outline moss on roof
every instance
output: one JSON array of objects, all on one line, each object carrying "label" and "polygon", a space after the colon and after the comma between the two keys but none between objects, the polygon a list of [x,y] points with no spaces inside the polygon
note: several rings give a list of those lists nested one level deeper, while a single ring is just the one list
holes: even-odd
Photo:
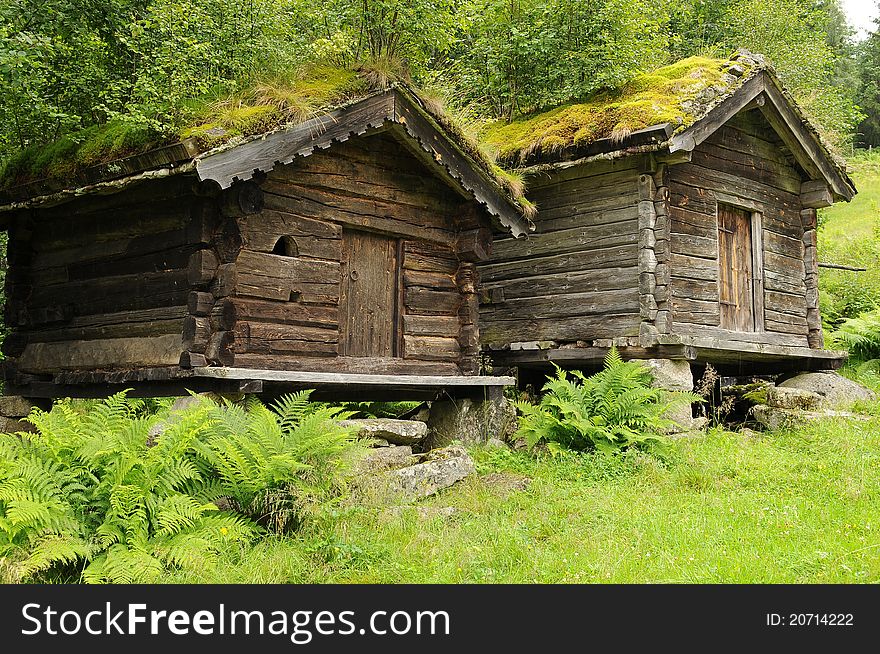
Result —
[{"label": "moss on roof", "polygon": [[[407,87],[405,74],[392,62],[378,61],[352,68],[312,64],[294,72],[289,79],[255,84],[245,90],[218,101],[197,103],[180,120],[180,124],[162,133],[143,126],[116,120],[65,136],[50,144],[32,146],[22,150],[6,161],[0,170],[0,191],[41,180],[60,180],[75,184],[79,173],[87,169],[185,140],[194,141],[199,152],[206,152],[222,146],[231,147],[243,139],[302,122],[320,114],[349,104],[397,84]],[[525,197],[521,178],[500,168],[482,148],[475,137],[457,120],[446,112],[438,101],[416,93],[419,103],[516,205],[528,220],[535,212],[535,208]]]},{"label": "moss on roof", "polygon": [[738,53],[732,60],[692,57],[637,76],[619,88],[601,90],[584,99],[543,112],[522,117],[510,123],[500,122],[491,123],[481,132],[481,139],[503,162],[520,163],[536,154],[547,154],[572,146],[585,146],[602,138],[621,139],[634,131],[658,124],[671,123],[680,129],[690,125],[703,115],[716,100],[727,95],[760,69],[761,62]]},{"label": "moss on roof", "polygon": [[242,137],[259,134],[287,123],[300,122],[324,110],[333,108],[371,92],[367,79],[357,71],[327,66],[309,66],[297,71],[291,79],[270,84],[257,84],[239,93],[211,102],[197,101],[179,117],[179,124],[161,132],[142,125],[117,119],[67,135],[52,143],[35,145],[22,150],[6,161],[0,173],[0,190],[40,179],[69,179],[81,170],[144,152],[185,139],[195,139],[200,150],[207,150]]}]

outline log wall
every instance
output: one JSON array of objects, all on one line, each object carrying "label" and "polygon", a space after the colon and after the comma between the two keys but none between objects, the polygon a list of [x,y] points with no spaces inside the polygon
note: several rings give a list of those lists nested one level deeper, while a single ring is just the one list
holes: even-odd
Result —
[{"label": "log wall", "polygon": [[194,252],[207,246],[211,236],[205,218],[212,213],[211,200],[194,195],[194,181],[183,176],[134,187],[116,195],[82,198],[56,207],[18,213],[10,229],[5,322],[12,332],[4,344],[4,352],[19,371],[37,373],[69,369],[103,369],[177,364],[182,350],[183,326],[187,312],[189,261]]},{"label": "log wall", "polygon": [[[756,280],[757,312],[763,299],[763,331],[747,335],[750,341],[792,346],[807,346],[811,330],[810,345],[817,346],[816,328],[808,327],[807,277],[805,242],[811,247],[809,223],[815,216],[815,210],[801,211],[801,176],[789,159],[783,144],[756,110],[736,116],[695,149],[690,162],[668,167],[668,205],[670,237],[669,288],[674,333],[685,335],[730,337],[720,328],[717,207],[720,202],[761,214],[761,257],[763,261],[763,291]],[[809,268],[814,268],[814,255]]]},{"label": "log wall", "polygon": [[[202,351],[193,350],[196,360],[203,351],[208,363],[255,368],[414,374],[476,374],[478,370],[476,275],[466,237],[472,240],[489,231],[472,206],[431,175],[391,136],[384,134],[349,141],[275,169],[259,184],[260,208],[236,215],[235,202],[222,204],[240,238],[239,251],[219,266],[218,274],[205,289],[215,300],[208,315],[200,317],[207,340]],[[359,272],[362,284],[366,277],[385,282],[373,305],[360,297],[356,315],[340,315],[350,305],[340,293]],[[352,244],[366,248],[375,242],[376,252],[353,253]],[[351,237],[352,232],[376,234],[377,238]],[[353,270],[352,256],[359,256],[360,271]],[[370,356],[371,340],[377,345]],[[382,270],[365,270],[376,265]]]},{"label": "log wall", "polygon": [[621,344],[638,341],[640,320],[639,263],[639,175],[634,158],[613,162],[602,161],[535,176],[529,180],[529,197],[538,207],[535,232],[526,239],[496,237],[489,262],[480,265],[482,284],[480,330],[482,343],[493,348],[526,341],[569,341],[622,338]]},{"label": "log wall", "polygon": [[[10,373],[48,374],[66,370],[107,371],[149,367],[219,365],[257,368],[399,374],[475,374],[479,372],[478,279],[475,262],[491,248],[491,231],[486,214],[435,177],[388,132],[336,145],[222,192],[199,185],[193,177],[182,175],[129,188],[109,196],[89,196],[49,209],[22,212],[12,221],[5,321],[13,331],[4,344]],[[381,250],[360,252],[357,266],[383,284],[381,300],[351,305],[346,325],[341,316],[340,289],[352,279],[352,243],[381,244]]]}]

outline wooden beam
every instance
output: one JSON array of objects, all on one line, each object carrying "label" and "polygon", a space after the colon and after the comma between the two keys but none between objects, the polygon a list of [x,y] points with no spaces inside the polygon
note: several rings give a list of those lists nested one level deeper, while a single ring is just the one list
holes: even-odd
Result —
[{"label": "wooden beam", "polygon": [[[591,347],[563,348],[554,347],[547,349],[498,350],[489,352],[494,364],[500,367],[509,366],[522,366],[552,368],[551,364],[557,364],[568,367],[579,365],[593,365],[602,363],[610,348],[604,347]],[[681,345],[652,347],[622,346],[617,348],[623,359],[643,359],[660,358],[690,360],[696,357],[694,349]]]},{"label": "wooden beam", "polygon": [[802,183],[800,193],[801,204],[803,208],[819,208],[831,206],[834,202],[832,191],[825,180],[809,180]]},{"label": "wooden beam", "polygon": [[[841,351],[814,349],[807,346],[805,340],[805,346],[786,346],[759,342],[766,335],[755,333],[755,342],[744,341],[732,341],[722,338],[694,336],[676,334],[659,336],[657,341],[661,344],[678,345],[688,345],[696,348],[698,355],[705,357],[709,353],[720,359],[722,355],[739,360],[771,360],[775,358],[784,359],[819,359],[843,361],[848,356],[846,352]],[[744,338],[748,335],[743,333]]]},{"label": "wooden beam", "polygon": [[674,153],[681,150],[691,151],[717,130],[737,113],[743,109],[765,90],[764,76],[760,74],[748,80],[736,91],[694,124],[669,140],[669,152]]},{"label": "wooden beam", "polygon": [[220,367],[193,368],[193,376],[198,377],[232,380],[247,380],[254,379],[266,382],[286,382],[319,385],[349,385],[368,386],[401,385],[411,387],[478,387],[509,386],[515,384],[515,379],[511,377],[479,376],[411,375],[389,375],[346,373],[333,373],[281,370]]}]

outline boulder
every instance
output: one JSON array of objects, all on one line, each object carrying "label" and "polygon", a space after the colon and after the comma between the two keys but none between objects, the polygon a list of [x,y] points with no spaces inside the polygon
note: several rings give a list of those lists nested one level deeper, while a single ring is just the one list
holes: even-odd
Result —
[{"label": "boulder", "polygon": [[474,462],[463,447],[453,446],[432,451],[420,457],[420,463],[388,472],[375,479],[381,486],[381,492],[387,498],[392,498],[399,503],[410,503],[436,493],[475,473]]},{"label": "boulder", "polygon": [[752,407],[750,411],[754,419],[766,428],[772,430],[788,428],[807,422],[810,418],[806,412],[791,409],[774,407],[768,405],[760,404]]},{"label": "boulder", "polygon": [[531,484],[532,479],[522,475],[506,472],[498,472],[484,475],[479,479],[483,484],[503,499],[516,492],[521,492],[527,490]]},{"label": "boulder", "polygon": [[395,445],[414,445],[423,440],[428,435],[428,427],[426,423],[419,421],[378,418],[366,419],[343,420],[338,423],[343,426],[357,428],[357,437],[362,438],[372,438],[381,439]]},{"label": "boulder", "polygon": [[[647,359],[639,362],[649,369],[653,377],[652,387],[675,392],[692,392],[694,385],[693,375],[688,361],[684,360],[660,359]],[[675,426],[669,429],[669,433],[676,433],[693,429],[693,420],[692,409],[690,405],[679,405],[668,410],[665,416],[674,422]]]},{"label": "boulder", "polygon": [[502,396],[482,400],[460,399],[437,401],[432,404],[428,424],[429,436],[425,443],[427,448],[444,447],[455,441],[469,445],[484,443],[493,437],[503,441],[516,430],[517,422],[516,409]]},{"label": "boulder", "polygon": [[794,388],[771,386],[767,390],[766,404],[771,407],[785,409],[791,409],[809,411],[818,408],[822,402],[823,398],[818,394],[811,391]]},{"label": "boulder", "polygon": [[32,424],[14,417],[13,418],[0,416],[0,433],[5,433],[12,434],[20,432],[35,433],[37,432],[37,428]]},{"label": "boulder", "polygon": [[693,375],[688,361],[684,360],[660,359],[647,359],[640,362],[649,369],[653,377],[652,387],[673,391],[692,392],[694,387]]},{"label": "boulder", "polygon": [[20,418],[28,416],[35,404],[29,400],[21,396],[11,395],[0,396],[0,416],[8,418]]},{"label": "boulder", "polygon": [[487,449],[507,449],[508,447],[506,442],[497,438],[492,437],[487,440],[486,445]]},{"label": "boulder", "polygon": [[161,435],[171,426],[177,423],[180,418],[179,413],[198,406],[209,400],[222,405],[222,400],[217,396],[212,393],[199,393],[201,394],[183,396],[176,399],[169,409],[169,411],[167,419],[157,422],[149,428],[147,443],[148,447],[153,447],[156,443]]},{"label": "boulder", "polygon": [[755,420],[768,429],[773,430],[791,428],[816,420],[831,418],[840,418],[854,420],[866,421],[870,417],[843,411],[824,410],[814,411],[808,411],[775,407],[764,405],[756,405],[751,408],[751,414]]},{"label": "boulder", "polygon": [[367,454],[357,461],[354,468],[355,474],[364,475],[378,473],[393,469],[401,468],[412,463],[412,446],[389,446],[370,449]]},{"label": "boulder", "polygon": [[802,390],[818,394],[822,399],[821,405],[826,408],[835,409],[846,407],[857,401],[870,401],[875,399],[875,394],[861,385],[835,372],[810,372],[800,374],[779,384],[779,388],[786,388]]}]

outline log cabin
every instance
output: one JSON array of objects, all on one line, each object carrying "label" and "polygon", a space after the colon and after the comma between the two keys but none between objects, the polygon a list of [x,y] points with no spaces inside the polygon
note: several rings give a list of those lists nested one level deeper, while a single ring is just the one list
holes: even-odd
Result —
[{"label": "log cabin", "polygon": [[641,76],[617,91],[604,91],[582,101],[491,128],[483,138],[497,149],[501,161],[525,171],[529,197],[537,207],[536,231],[525,240],[499,238],[489,259],[479,264],[482,281],[481,338],[497,368],[545,369],[551,365],[586,368],[599,363],[612,345],[628,358],[686,359],[694,370],[707,363],[730,376],[839,367],[845,354],[824,350],[818,300],[816,240],[817,209],[852,198],[856,190],[842,165],[760,55],[739,51],[729,60],[692,58]]},{"label": "log cabin", "polygon": [[373,92],[306,120],[203,149],[194,138],[82,170],[66,179],[34,179],[7,187],[0,217],[9,234],[5,318],[10,332],[4,343],[6,393],[32,398],[99,396],[129,387],[135,395],[175,395],[193,391],[264,392],[269,385],[364,394],[376,391],[385,399],[394,391],[466,391],[509,383],[501,378],[480,375],[476,263],[489,254],[493,230],[516,237],[529,230],[529,220],[488,163],[410,90],[398,86]]}]

